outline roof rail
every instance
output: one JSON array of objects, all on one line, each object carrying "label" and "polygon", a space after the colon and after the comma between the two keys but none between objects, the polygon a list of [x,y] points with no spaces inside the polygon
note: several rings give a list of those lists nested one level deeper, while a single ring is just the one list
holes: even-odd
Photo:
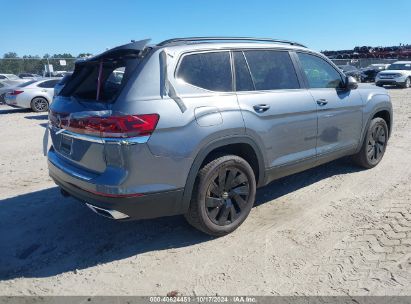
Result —
[{"label": "roof rail", "polygon": [[286,44],[303,47],[306,48],[306,46],[296,42],[285,40],[266,38],[241,37],[189,37],[185,38],[174,38],[163,41],[156,45],[161,46],[165,46],[169,44],[180,42],[188,42],[209,41],[245,41],[264,42],[281,43]]}]

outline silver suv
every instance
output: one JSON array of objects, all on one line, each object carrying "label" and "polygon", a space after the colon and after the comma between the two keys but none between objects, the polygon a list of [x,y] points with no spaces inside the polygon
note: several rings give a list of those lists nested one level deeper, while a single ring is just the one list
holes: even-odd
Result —
[{"label": "silver suv", "polygon": [[[99,55],[76,63],[74,74],[50,106],[49,125],[52,142],[48,155],[49,174],[61,188],[63,195],[70,195],[85,203],[98,214],[115,219],[140,219],[183,214],[192,225],[206,233],[218,236],[232,232],[245,220],[254,204],[256,189],[276,179],[349,155],[361,166],[371,168],[377,165],[383,157],[392,126],[392,110],[390,98],[385,89],[369,86],[359,87],[353,78],[344,76],[342,72],[324,56],[297,43],[271,39],[206,37],[171,39],[155,45],[148,45],[149,40],[133,42],[107,51]],[[118,71],[124,71],[119,80],[116,75]]]},{"label": "silver suv", "polygon": [[404,88],[411,88],[411,61],[397,61],[389,66],[387,69],[378,73],[375,80],[377,86],[390,85],[395,85]]}]

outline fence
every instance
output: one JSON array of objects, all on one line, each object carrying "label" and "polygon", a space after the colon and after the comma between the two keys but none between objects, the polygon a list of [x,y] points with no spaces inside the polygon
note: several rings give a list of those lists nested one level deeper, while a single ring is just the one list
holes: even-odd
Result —
[{"label": "fence", "polygon": [[74,65],[77,58],[51,58],[47,59],[41,58],[9,58],[5,59],[0,59],[0,73],[16,74],[25,73],[31,73],[35,74],[44,75],[46,70],[45,68],[48,64],[53,66],[53,71],[71,71],[74,69]]},{"label": "fence", "polygon": [[398,61],[398,59],[387,59],[369,58],[365,58],[363,59],[330,59],[337,65],[350,65],[354,66],[358,68],[363,68],[367,67],[372,64],[390,64],[396,61]]},{"label": "fence", "polygon": [[[0,73],[9,73],[13,74],[28,73],[43,75],[45,74],[45,66],[49,64],[53,65],[53,71],[71,71],[74,69],[74,65],[77,58],[51,58],[47,59],[33,58],[11,58],[9,59],[0,59]],[[367,67],[372,64],[391,64],[399,59],[390,59],[368,58],[363,58],[361,59],[330,59],[337,65],[345,65],[347,64],[355,66],[358,68],[362,68]]]}]

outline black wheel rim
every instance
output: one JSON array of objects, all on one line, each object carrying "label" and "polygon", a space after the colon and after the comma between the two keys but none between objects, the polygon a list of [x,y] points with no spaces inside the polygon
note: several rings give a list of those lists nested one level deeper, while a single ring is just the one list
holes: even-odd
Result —
[{"label": "black wheel rim", "polygon": [[367,150],[367,156],[369,160],[369,161],[374,163],[379,161],[382,157],[385,149],[387,137],[386,139],[386,132],[383,126],[377,124],[374,128],[368,141]]},{"label": "black wheel rim", "polygon": [[226,168],[222,168],[214,177],[209,184],[205,199],[206,212],[211,221],[215,224],[222,226],[228,225],[239,219],[242,213],[247,207],[249,204],[250,187],[248,178],[244,172],[237,168],[231,167]]}]

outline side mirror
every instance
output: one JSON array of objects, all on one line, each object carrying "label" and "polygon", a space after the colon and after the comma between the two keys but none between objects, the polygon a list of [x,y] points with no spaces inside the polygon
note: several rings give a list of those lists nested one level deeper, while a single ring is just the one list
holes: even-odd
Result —
[{"label": "side mirror", "polygon": [[350,76],[347,76],[345,82],[345,88],[348,90],[353,90],[358,88],[358,84],[354,77]]}]

